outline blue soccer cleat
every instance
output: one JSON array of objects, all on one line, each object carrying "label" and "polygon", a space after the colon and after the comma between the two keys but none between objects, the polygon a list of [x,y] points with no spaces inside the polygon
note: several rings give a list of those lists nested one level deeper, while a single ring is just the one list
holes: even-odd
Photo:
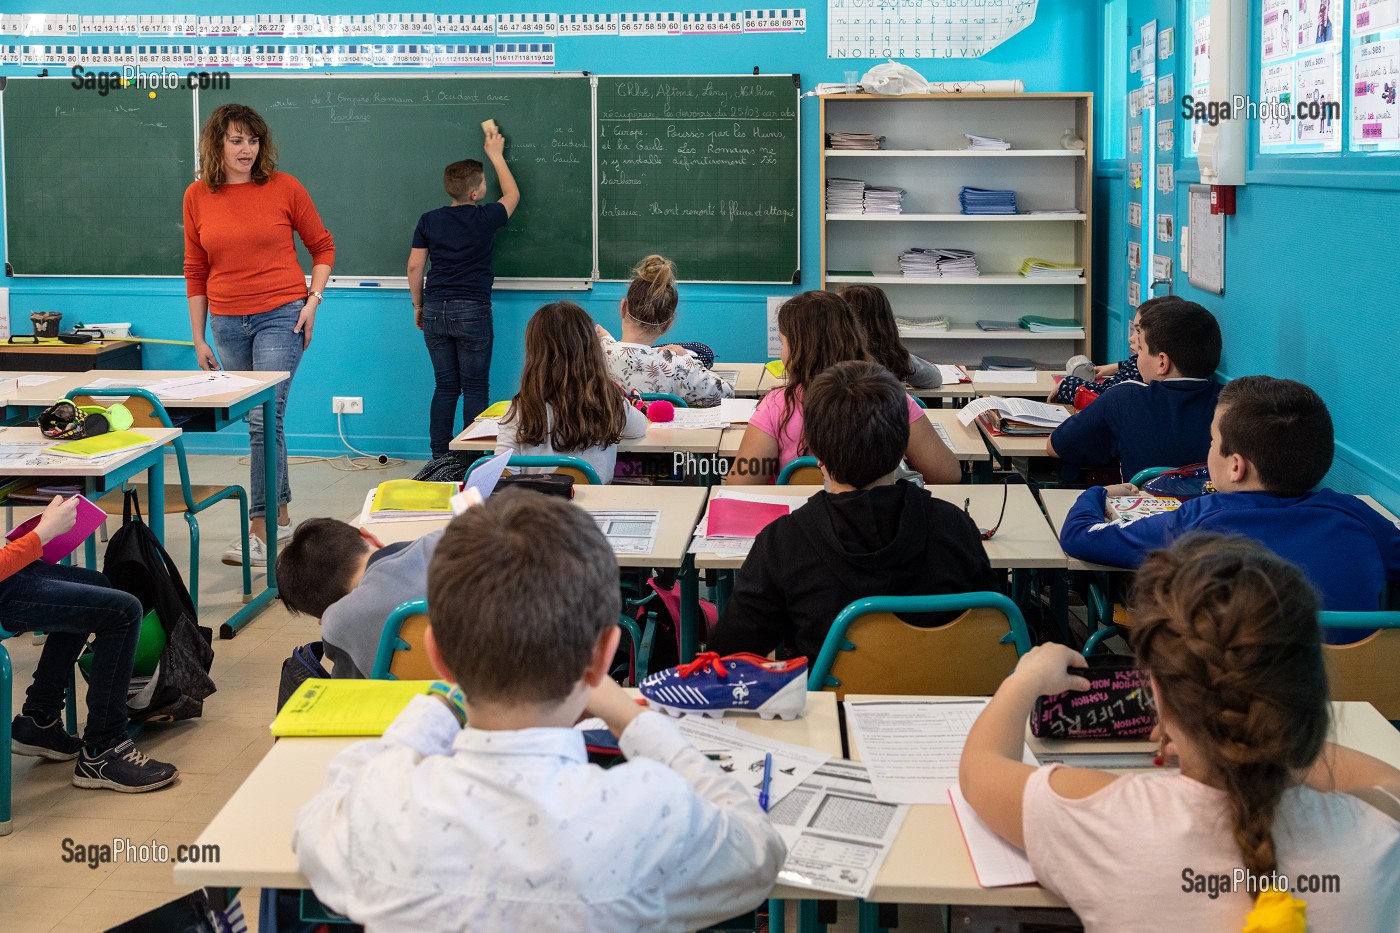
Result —
[{"label": "blue soccer cleat", "polygon": [[706,652],[696,657],[694,661],[652,674],[639,685],[640,692],[651,708],[676,716],[688,713],[720,718],[728,711],[755,712],[763,718],[796,719],[805,709],[807,686],[807,664],[804,658],[776,662],[748,652],[721,657],[715,652]]}]

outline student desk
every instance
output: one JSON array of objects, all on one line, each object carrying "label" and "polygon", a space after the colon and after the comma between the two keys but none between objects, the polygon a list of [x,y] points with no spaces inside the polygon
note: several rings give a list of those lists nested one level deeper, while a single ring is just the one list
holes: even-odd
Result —
[{"label": "student desk", "polygon": [[[680,429],[651,425],[644,437],[633,439],[622,438],[617,448],[619,453],[665,454],[676,452],[709,455],[715,454],[719,446],[721,431],[714,429]],[[494,453],[496,441],[494,437],[470,439],[463,438],[464,431],[450,442],[449,449],[455,451],[470,451]]]},{"label": "student desk", "polygon": [[731,371],[737,373],[735,381],[735,397],[756,397],[761,395],[760,387],[762,378],[766,371],[763,363],[737,363],[716,361],[711,370],[717,372]]},{"label": "student desk", "polygon": [[[221,394],[189,399],[160,399],[163,406],[175,418],[184,417],[180,429],[187,433],[219,431],[241,422],[247,413],[261,404],[266,425],[276,424],[275,387],[289,378],[289,373],[278,371],[234,371],[233,375],[255,380],[257,384]],[[122,380],[124,385],[94,390],[89,394],[100,397],[121,397],[121,388],[145,388],[150,383],[163,379],[203,375],[201,370],[104,370],[63,375],[61,379],[30,387],[21,386],[8,400],[11,416],[16,408],[24,409],[31,418],[55,400],[70,395],[100,379]],[[267,522],[267,551],[266,588],[220,626],[220,638],[231,639],[276,598],[277,522]],[[266,490],[277,490],[276,444],[264,444],[264,475]],[[164,504],[153,501],[147,506],[151,524],[163,516]],[[152,484],[150,496],[154,501],[157,485]],[[45,375],[37,372],[13,375]]]},{"label": "student desk", "polygon": [[[925,414],[929,421],[942,426],[949,438],[949,447],[958,461],[967,464],[975,476],[990,470],[991,456],[986,445],[976,427],[964,425],[958,422],[956,409],[928,409]],[[732,458],[736,456],[747,425],[736,425],[723,431],[717,452],[720,457]]]},{"label": "student desk", "polygon": [[[647,553],[620,553],[616,555],[620,568],[674,568],[679,570],[681,602],[680,635],[680,659],[685,662],[693,659],[698,647],[698,580],[688,548],[708,491],[703,487],[681,486],[591,485],[575,485],[573,502],[586,510],[655,510],[661,513],[654,550]],[[385,544],[413,540],[446,526],[446,521],[373,522],[368,526]]]},{"label": "student desk", "polygon": [[1048,457],[1046,450],[1049,434],[1039,435],[993,435],[980,420],[975,420],[974,425],[986,439],[998,461],[1003,463],[1013,458],[1029,458]]},{"label": "student desk", "polygon": [[135,341],[105,340],[73,345],[58,343],[39,344],[19,343],[0,343],[0,372],[16,371],[83,372],[98,368],[126,370],[140,370],[142,366],[141,344]]},{"label": "student desk", "polygon": [[[1064,373],[1036,370],[1034,382],[984,382],[950,383],[933,389],[905,388],[910,395],[920,398],[937,400],[941,404],[942,399],[970,398],[988,396],[1019,397],[1044,400],[1057,388]],[[785,384],[785,378],[775,377],[762,366],[762,371],[757,394],[762,395]]]},{"label": "student desk", "polygon": [[[912,805],[869,899],[873,902],[898,903],[1060,907],[1065,905],[1057,896],[1038,886],[982,888],[978,884],[951,805]],[[1362,702],[1334,702],[1332,706],[1336,732],[1334,742],[1363,751],[1400,768],[1400,734],[1370,704]],[[1034,752],[1046,748],[1061,752],[1154,751],[1156,747],[1146,742],[1040,742],[1026,735]],[[850,695],[846,700],[868,700],[880,697]]]},{"label": "student desk", "polygon": [[[297,867],[291,841],[297,811],[324,786],[327,765],[334,756],[360,738],[287,738],[279,739],[198,838],[198,843],[218,844],[220,856],[218,863],[179,864],[174,867],[174,882],[181,886],[309,888],[307,881]],[[838,758],[843,754],[834,693],[810,693],[805,715],[793,721],[766,721],[754,716],[733,716],[739,728],[754,734],[816,748]],[[779,888],[774,895],[808,896]]]},{"label": "student desk", "polygon": [[[119,452],[109,460],[95,462],[55,455],[45,457],[43,465],[30,465],[13,462],[0,462],[0,472],[13,477],[77,477],[82,479],[85,493],[97,495],[121,487],[124,482],[145,471],[151,492],[144,516],[147,524],[160,540],[164,541],[164,445],[182,434],[179,428],[140,428],[140,433],[151,438],[152,444]],[[0,431],[0,444],[41,440],[50,445],[62,442],[43,436],[37,427],[2,427]]]}]

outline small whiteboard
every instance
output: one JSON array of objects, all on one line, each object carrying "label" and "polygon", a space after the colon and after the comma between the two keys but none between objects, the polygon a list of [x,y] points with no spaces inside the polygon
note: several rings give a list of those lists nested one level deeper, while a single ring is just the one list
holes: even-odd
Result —
[{"label": "small whiteboard", "polygon": [[1223,294],[1225,249],[1224,215],[1210,213],[1210,187],[1205,185],[1189,185],[1189,197],[1188,280],[1195,287],[1218,294]]}]

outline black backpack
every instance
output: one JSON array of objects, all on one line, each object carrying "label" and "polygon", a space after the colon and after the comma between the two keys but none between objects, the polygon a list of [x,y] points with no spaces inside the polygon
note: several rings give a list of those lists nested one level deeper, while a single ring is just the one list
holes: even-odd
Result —
[{"label": "black backpack", "polygon": [[203,700],[217,689],[209,674],[213,660],[212,629],[198,625],[195,608],[177,567],[141,516],[137,492],[129,489],[125,494],[123,525],[108,542],[103,570],[111,585],[138,598],[144,614],[154,609],[167,637],[155,674],[143,690],[127,702],[129,719],[140,722],[169,722],[200,717]]}]

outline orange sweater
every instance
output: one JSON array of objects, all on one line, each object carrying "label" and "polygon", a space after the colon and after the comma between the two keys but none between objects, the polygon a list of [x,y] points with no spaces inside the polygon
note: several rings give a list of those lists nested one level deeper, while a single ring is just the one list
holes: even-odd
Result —
[{"label": "orange sweater", "polygon": [[8,578],[41,557],[43,547],[36,533],[31,531],[0,548],[0,581]]},{"label": "orange sweater", "polygon": [[226,185],[211,193],[201,180],[188,186],[183,204],[185,243],[184,269],[189,297],[207,295],[210,314],[245,315],[263,312],[307,297],[305,275],[298,261],[291,232],[295,231],[312,256],[313,265],[333,265],[335,250],[332,235],[326,230],[305,188],[293,176],[276,171],[265,184],[246,183]]}]

